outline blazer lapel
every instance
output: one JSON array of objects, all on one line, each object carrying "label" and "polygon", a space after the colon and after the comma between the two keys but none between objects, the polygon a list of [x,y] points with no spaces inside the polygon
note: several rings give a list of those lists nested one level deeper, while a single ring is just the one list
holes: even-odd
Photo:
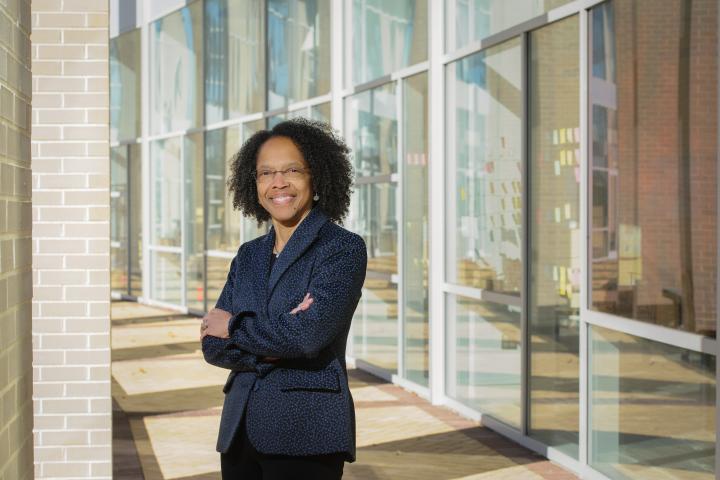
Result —
[{"label": "blazer lapel", "polygon": [[262,309],[262,313],[266,314],[267,301],[268,297],[268,281],[270,266],[270,260],[275,240],[275,233],[271,227],[266,235],[264,235],[258,245],[257,249],[253,255],[251,272],[257,273],[252,275],[253,281],[253,287],[257,301],[257,305]]},{"label": "blazer lapel", "polygon": [[[278,256],[270,273],[270,278],[268,283],[267,298],[271,298],[274,288],[284,272],[288,269],[296,259],[302,255],[312,243],[317,236],[320,229],[328,220],[327,216],[317,208],[313,208],[307,216],[298,226],[281,252]],[[272,240],[274,244],[274,231]]]}]

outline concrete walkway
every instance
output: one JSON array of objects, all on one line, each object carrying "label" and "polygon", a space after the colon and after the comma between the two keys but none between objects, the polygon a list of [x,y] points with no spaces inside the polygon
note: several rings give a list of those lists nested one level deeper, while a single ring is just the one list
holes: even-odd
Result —
[{"label": "concrete walkway", "polygon": [[[113,441],[114,475],[115,480],[219,479],[219,456],[214,449],[223,397],[221,389],[227,371],[205,364],[199,349],[198,334],[199,319],[162,309],[126,302],[114,302],[112,308],[114,437]],[[559,467],[481,426],[446,409],[432,406],[415,395],[361,371],[351,370],[350,381],[356,407],[358,434],[358,461],[345,466],[345,479],[429,480],[470,479],[548,479],[561,480],[578,478]]]}]

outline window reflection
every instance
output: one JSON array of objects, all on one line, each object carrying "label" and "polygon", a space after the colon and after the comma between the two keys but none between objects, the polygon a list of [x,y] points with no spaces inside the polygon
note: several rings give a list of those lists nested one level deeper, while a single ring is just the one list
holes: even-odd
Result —
[{"label": "window reflection", "polygon": [[184,261],[186,289],[186,306],[201,311],[205,309],[204,259],[205,241],[205,224],[203,216],[204,200],[203,161],[203,137],[202,133],[190,134],[184,138],[184,150],[183,161],[184,173],[183,177],[184,189],[184,212],[183,219],[185,223],[183,244],[185,253]]},{"label": "window reflection", "polygon": [[570,2],[571,0],[448,0],[446,4],[446,51],[452,51],[491,35],[512,27],[555,8]]},{"label": "window reflection", "polygon": [[204,0],[205,42],[205,123],[209,124],[250,113],[263,111],[265,107],[265,15],[264,1],[259,0],[236,2],[226,0]]},{"label": "window reflection", "polygon": [[446,389],[449,396],[481,412],[502,420],[519,429],[521,418],[521,313],[519,308],[447,294],[446,337],[447,341],[446,364]]},{"label": "window reflection", "polygon": [[381,77],[394,71],[427,60],[427,0],[394,0],[390,2],[381,0],[352,0],[352,36],[346,40],[352,42],[352,61],[346,64],[353,74],[348,76],[353,84],[360,84]]},{"label": "window reflection", "polygon": [[203,107],[203,78],[202,49],[203,42],[202,19],[202,2],[195,2],[154,22],[150,29],[150,68],[150,89],[151,129],[153,133],[162,133],[188,129],[202,125]]},{"label": "window reflection", "polygon": [[141,94],[140,83],[141,79],[140,30],[136,29],[109,40],[110,72],[110,138],[112,142],[134,139],[141,135],[141,117],[140,106]]},{"label": "window reflection", "polygon": [[127,293],[129,288],[128,241],[128,213],[130,199],[128,189],[128,145],[110,148],[110,181],[111,185],[110,200],[111,218],[110,227],[111,253],[111,289],[116,292]]},{"label": "window reflection", "polygon": [[[634,319],[715,337],[716,324],[717,134],[716,128],[717,94],[717,2],[713,0],[636,2],[618,0],[598,6],[591,11],[592,73],[590,84],[590,101],[592,108],[592,264],[592,305],[594,309]],[[660,30],[649,27],[660,22],[669,27]]]},{"label": "window reflection", "polygon": [[290,103],[325,94],[330,91],[330,2],[319,0],[267,0],[268,30],[268,99],[267,108],[271,110],[283,107]]},{"label": "window reflection", "polygon": [[151,144],[151,219],[151,244],[161,246],[181,246],[182,196],[181,192],[182,158],[182,136],[169,139],[156,141]]},{"label": "window reflection", "polygon": [[579,95],[578,20],[575,16],[531,32],[530,37],[529,93],[530,139],[529,165],[530,199],[530,228],[529,289],[530,307],[528,318],[531,337],[530,362],[530,435],[576,458],[578,454],[579,400],[578,360],[579,346],[580,240],[579,209],[580,162],[579,151]]},{"label": "window reflection", "polygon": [[407,78],[404,82],[403,115],[405,119],[403,134],[404,139],[402,184],[403,198],[402,204],[403,216],[403,264],[402,269],[404,338],[404,378],[427,387],[429,375],[428,274],[429,233],[428,226],[428,115],[428,77],[427,72]]},{"label": "window reflection", "polygon": [[522,108],[520,39],[514,39],[506,43],[465,58],[449,66],[447,72],[447,157],[449,174],[447,178],[448,215],[447,220],[447,278],[449,282],[519,296],[522,277],[521,257],[522,227],[521,188],[521,126]]},{"label": "window reflection", "polygon": [[590,465],[612,478],[620,480],[690,479],[714,479],[715,449],[715,374],[716,362],[714,357],[642,339],[618,332],[593,326],[590,332]]},{"label": "window reflection", "polygon": [[368,251],[368,260],[367,273],[360,304],[354,315],[352,332],[355,344],[355,356],[382,368],[397,371],[398,326],[397,285],[393,278],[397,273],[397,248],[398,244],[396,212],[396,186],[392,183],[372,183],[356,186],[351,207],[350,229],[364,238]]},{"label": "window reflection", "polygon": [[129,157],[128,161],[129,181],[129,206],[128,210],[129,218],[129,267],[130,295],[137,297],[142,296],[143,282],[143,245],[142,212],[145,195],[143,193],[141,144],[132,144],[128,146]]},{"label": "window reflection", "polygon": [[346,99],[346,112],[345,135],[353,149],[355,171],[357,176],[365,176],[388,175],[397,172],[397,122],[395,88],[395,83],[390,83],[378,88],[359,93]]}]

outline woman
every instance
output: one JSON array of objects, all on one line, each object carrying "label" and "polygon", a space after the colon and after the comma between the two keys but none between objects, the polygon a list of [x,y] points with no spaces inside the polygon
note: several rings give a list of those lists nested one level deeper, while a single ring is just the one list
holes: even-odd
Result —
[{"label": "woman", "polygon": [[355,460],[355,425],[353,401],[349,390],[345,360],[346,339],[365,277],[366,249],[363,239],[337,225],[348,213],[352,172],[346,145],[324,124],[303,119],[287,121],[253,135],[234,157],[229,185],[235,207],[260,222],[271,221],[269,233],[242,245],[232,262],[226,283],[215,307],[203,319],[200,338],[207,363],[232,370],[224,388],[225,396],[217,448],[220,453],[223,479],[341,479],[344,462]]}]

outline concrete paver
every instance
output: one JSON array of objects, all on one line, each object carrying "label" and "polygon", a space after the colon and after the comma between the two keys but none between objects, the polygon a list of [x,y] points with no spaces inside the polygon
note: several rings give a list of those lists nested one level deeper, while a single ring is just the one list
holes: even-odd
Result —
[{"label": "concrete paver", "polygon": [[[214,450],[223,396],[221,389],[227,372],[204,363],[197,338],[199,319],[156,308],[125,302],[113,302],[113,331],[114,479],[219,479],[219,455]],[[355,480],[406,479],[461,480],[542,479],[567,480],[578,478],[558,466],[487,429],[444,408],[431,405],[419,397],[360,370],[350,370],[350,383],[356,405],[358,461],[345,466],[345,479]]]}]

